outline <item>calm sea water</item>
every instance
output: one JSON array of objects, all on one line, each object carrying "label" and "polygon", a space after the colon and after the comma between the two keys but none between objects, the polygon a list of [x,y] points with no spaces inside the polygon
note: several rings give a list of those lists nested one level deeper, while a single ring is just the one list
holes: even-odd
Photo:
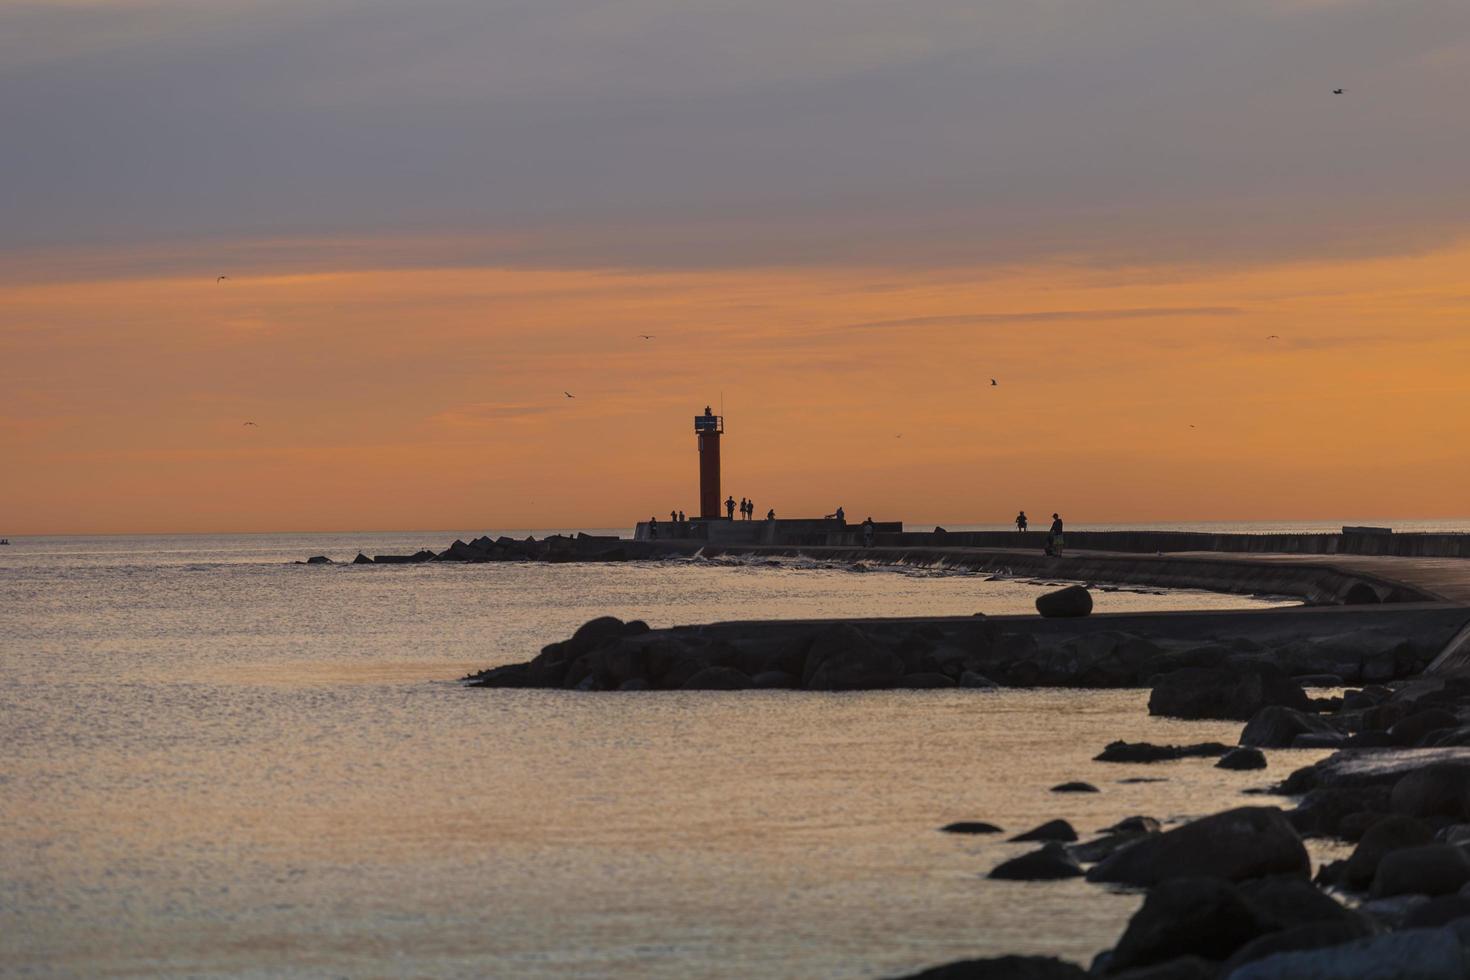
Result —
[{"label": "calm sea water", "polygon": [[[878,977],[961,956],[1045,950],[1083,960],[1111,942],[1139,899],[1079,883],[988,883],[982,873],[1027,846],[941,835],[934,828],[954,819],[985,818],[1016,832],[1061,815],[1087,833],[1136,812],[1174,820],[1232,805],[1266,776],[1224,773],[1199,760],[1144,767],[1095,764],[1090,757],[1114,737],[1157,741],[1234,740],[1239,725],[1148,719],[1144,692],[938,691],[825,695],[785,692],[607,694],[464,690],[454,680],[472,669],[526,658],[594,615],[610,613],[659,625],[744,618],[1028,612],[1039,586],[953,574],[687,561],[652,564],[307,567],[287,563],[312,554],[403,551],[453,538],[435,534],[26,539],[0,551],[0,973],[43,976],[543,976]],[[1200,594],[1100,593],[1100,610],[1240,606],[1251,600]],[[1095,795],[1050,795],[1048,786],[1079,777],[1103,788]],[[1275,776],[1320,754],[1281,752],[1272,757]],[[1120,784],[1135,775],[1168,777],[1159,784]]]}]

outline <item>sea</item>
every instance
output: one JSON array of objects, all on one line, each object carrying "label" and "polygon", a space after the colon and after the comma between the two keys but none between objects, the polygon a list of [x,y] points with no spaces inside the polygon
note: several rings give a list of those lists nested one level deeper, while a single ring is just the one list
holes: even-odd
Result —
[{"label": "sea", "polygon": [[[1026,613],[1047,585],[949,570],[691,558],[646,563],[304,566],[304,557],[410,552],[485,530],[395,533],[14,538],[0,550],[0,975],[35,977],[890,977],[955,958],[1041,952],[1084,963],[1116,938],[1141,896],[1079,882],[989,882],[987,870],[1030,847],[1004,838],[1060,816],[1086,836],[1135,813],[1175,822],[1263,798],[1247,794],[1322,753],[1276,751],[1266,773],[1225,773],[1204,759],[1140,766],[1091,761],[1110,740],[1235,741],[1239,724],[1149,718],[1145,691],[957,690],[824,694],[786,691],[601,693],[466,689],[458,679],[484,667],[524,660],[592,617],[609,614],[658,626],[740,619]],[[1273,600],[1192,592],[1118,590],[1097,593],[1098,611],[1265,607]],[[949,821],[996,822],[1007,834],[970,838],[938,832]],[[1098,786],[1097,794],[1052,794],[1050,786],[1080,778]]]}]

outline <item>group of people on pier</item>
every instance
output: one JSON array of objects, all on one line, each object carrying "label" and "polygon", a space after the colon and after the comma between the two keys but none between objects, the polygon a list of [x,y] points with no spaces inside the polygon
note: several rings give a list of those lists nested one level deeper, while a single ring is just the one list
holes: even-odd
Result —
[{"label": "group of people on pier", "polygon": [[[1063,522],[1058,513],[1054,513],[1052,523],[1048,532],[1045,547],[1045,553],[1052,556],[1060,555],[1063,547]],[[1018,532],[1024,533],[1028,530],[1029,520],[1024,509],[1017,514],[1015,522]]]}]

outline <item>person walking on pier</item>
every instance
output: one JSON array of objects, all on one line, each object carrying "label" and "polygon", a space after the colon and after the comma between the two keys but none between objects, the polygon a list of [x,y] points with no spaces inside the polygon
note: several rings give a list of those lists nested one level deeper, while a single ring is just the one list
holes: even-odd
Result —
[{"label": "person walking on pier", "polygon": [[1025,532],[1028,527],[1028,519],[1023,509],[1019,513],[1015,521],[1018,532]]},{"label": "person walking on pier", "polygon": [[727,497],[725,504],[727,512],[727,519],[733,520],[733,517],[736,503],[732,495]]},{"label": "person walking on pier", "polygon": [[1058,513],[1053,513],[1053,520],[1048,534],[1045,553],[1052,556],[1059,556],[1063,548],[1063,522]]}]

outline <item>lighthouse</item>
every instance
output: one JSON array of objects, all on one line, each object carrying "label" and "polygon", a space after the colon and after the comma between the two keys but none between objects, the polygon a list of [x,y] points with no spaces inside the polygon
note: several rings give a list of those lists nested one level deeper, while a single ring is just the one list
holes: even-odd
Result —
[{"label": "lighthouse", "polygon": [[708,405],[703,414],[695,416],[694,427],[698,442],[700,485],[700,518],[705,519],[719,519],[721,511],[720,490],[720,438],[723,432],[723,416],[715,416]]}]

